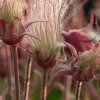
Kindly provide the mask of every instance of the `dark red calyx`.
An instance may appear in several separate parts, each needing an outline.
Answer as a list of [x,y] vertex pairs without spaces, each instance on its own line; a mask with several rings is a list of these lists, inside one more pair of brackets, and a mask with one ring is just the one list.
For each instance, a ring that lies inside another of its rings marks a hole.
[[54,67],[56,63],[55,56],[54,58],[50,58],[50,59],[44,61],[40,60],[41,59],[36,60],[38,65],[42,68],[45,69]]
[[88,69],[77,69],[77,70],[74,75],[75,79],[78,81],[87,81],[92,78],[93,78],[94,74],[94,70],[95,72],[94,68],[90,68]]
[[21,40],[22,42],[22,40],[24,36],[25,35],[21,36],[17,36],[15,35],[9,38],[3,38],[2,40],[5,44],[10,45],[14,45],[20,42]]

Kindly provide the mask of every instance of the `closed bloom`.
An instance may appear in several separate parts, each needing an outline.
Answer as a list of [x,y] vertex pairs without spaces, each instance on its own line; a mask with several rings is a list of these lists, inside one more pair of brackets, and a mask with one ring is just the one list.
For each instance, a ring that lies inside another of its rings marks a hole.
[[78,61],[78,66],[81,68],[88,68],[98,66],[96,65],[100,64],[100,47],[97,43],[96,46],[90,50],[84,52],[79,56]]
[[[42,17],[44,13],[45,15],[44,20],[45,18],[46,22],[38,23],[34,24],[31,28],[30,26],[30,32],[36,34],[34,35],[40,39],[40,41],[38,41],[34,39],[32,39],[31,44],[33,48],[31,52],[34,54],[32,54],[35,60],[39,66],[45,69],[48,68],[54,67],[58,59],[58,56],[56,55],[60,54],[60,48],[63,44],[62,42],[61,44],[60,38],[59,40],[60,35],[58,31],[57,25],[58,27],[57,17],[54,16],[54,14],[53,10],[52,5],[51,3],[47,1],[46,3],[46,7],[42,6],[45,8],[44,12],[40,10],[41,15]],[[35,17],[36,19],[40,18],[40,15],[37,14]],[[58,12],[57,14],[55,10],[55,13],[57,16]],[[42,2],[41,4],[45,3],[42,1],[41,1]],[[34,11],[33,13],[35,13]],[[38,11],[37,12],[38,14]]]
[[65,41],[71,44],[76,48],[77,52],[82,51],[88,50],[92,48],[93,48],[93,39],[90,39],[90,38],[87,34],[83,32],[73,31],[74,32],[70,32],[68,35],[66,31],[66,33],[63,33],[64,39]]
[[93,44],[94,39],[92,39],[86,34],[89,34],[83,31],[85,30],[86,31],[92,28],[94,23],[94,11],[91,12],[91,17],[90,22],[87,26],[81,29],[77,30],[78,29],[72,30],[70,30],[66,32],[67,31],[62,31],[62,35],[64,36],[64,40],[69,43],[71,44],[76,48],[77,52],[81,51],[85,51],[90,49],[93,48],[94,45]]
[[35,28],[34,33],[35,31],[36,35],[40,40],[41,41],[38,41],[34,39],[32,39],[32,43],[31,41],[33,47],[33,51],[31,52],[33,52],[33,56],[39,66],[45,68],[53,67],[55,65],[56,61],[56,57],[58,52],[59,52],[59,48],[57,44],[57,41],[55,31],[53,29],[52,24],[51,26],[50,22],[44,22],[46,23],[42,23],[35,25],[34,30]]
[[98,43],[95,45],[96,46],[91,49],[86,51],[79,55],[79,57],[77,59],[76,65],[77,67],[74,73],[74,78],[75,76],[76,80],[81,81],[86,81],[92,78],[93,78],[94,74],[95,76],[95,71],[100,63],[100,43]]
[[81,82],[86,81],[87,81],[93,78],[95,74],[96,75],[97,74],[98,76],[99,72],[98,68],[100,64],[100,43],[98,42],[95,46],[95,47],[82,53],[78,55],[77,59],[73,59],[73,62],[71,64],[71,69],[66,68],[62,67],[62,70],[58,70],[58,73],[57,71],[54,77],[54,78],[58,76],[58,75],[61,76],[69,75],[73,75],[73,77],[78,81],[83,81]]
[[3,1],[1,0],[0,3],[1,1],[0,10],[0,37],[4,43],[9,44],[7,45],[12,45],[16,44],[21,41],[24,35],[27,35],[27,31],[26,30],[29,25],[30,25],[29,22],[26,26],[25,22],[25,18],[24,14],[25,6],[24,8],[25,3],[20,0],[14,1],[16,0],[3,0]]

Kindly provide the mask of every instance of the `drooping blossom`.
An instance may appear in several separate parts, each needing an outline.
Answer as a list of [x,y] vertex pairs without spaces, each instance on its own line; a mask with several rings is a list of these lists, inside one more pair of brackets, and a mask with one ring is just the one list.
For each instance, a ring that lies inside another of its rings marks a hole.
[[88,50],[92,48],[93,48],[94,44],[93,46],[93,39],[90,38],[87,34],[83,32],[74,31],[72,32],[67,35],[68,34],[63,34],[64,38],[65,41],[71,44],[76,48],[77,52],[82,51]]
[[50,26],[50,25],[48,22],[46,23],[36,25],[36,29],[35,32],[36,32],[38,37],[39,37],[41,41],[33,40],[32,41],[33,44],[32,45],[34,46],[33,50],[33,54],[34,58],[39,66],[45,68],[53,67],[55,65],[56,61],[56,56],[58,52],[59,48],[57,46],[57,41],[54,34],[55,34],[53,30],[52,31],[52,26]]
[[75,29],[66,31],[62,31],[62,36],[64,36],[64,40],[69,43],[71,44],[76,48],[77,52],[81,51],[85,51],[90,49],[93,48],[94,44],[93,46],[94,39],[91,38],[86,31],[92,28],[94,23],[94,11],[91,12],[91,17],[90,22],[87,26],[81,29]]
[[100,63],[100,43],[98,42],[92,49],[85,51],[77,56],[77,59],[74,59],[71,63],[71,65],[68,65],[71,67],[60,67],[55,69],[54,72],[53,79],[55,80],[56,78],[62,76],[60,77],[68,75],[72,75],[75,80],[83,82],[89,81],[89,80],[94,78],[94,76],[98,78],[98,77],[100,77],[95,75],[99,75],[99,71],[100,71],[99,67]]
[[87,68],[96,67],[99,63],[100,65],[100,43],[97,43],[94,48],[91,49],[84,52],[80,55],[79,55],[77,63],[80,68]]
[[1,0],[0,3],[1,1],[0,10],[0,37],[4,43],[8,44],[9,45],[18,44],[16,43],[20,42],[25,34],[23,33],[28,32],[26,31],[28,26],[30,26],[28,25],[30,24],[26,25],[24,15],[24,11],[25,9],[23,0],[16,0],[18,1],[12,0]]
[[[36,14],[35,19],[37,19],[42,16],[44,15],[44,19],[47,21],[42,23],[37,23],[30,27],[30,32],[35,34],[37,38],[38,37],[41,40],[39,41],[38,41],[34,39],[32,39],[31,44],[33,48],[31,51],[31,52],[33,56],[33,57],[39,66],[45,69],[48,68],[54,67],[58,59],[57,60],[57,56],[60,52],[60,46],[64,44],[62,43],[61,43],[60,39],[57,38],[60,37],[61,37],[57,29],[58,23],[57,17],[54,17],[58,15],[58,13],[55,9],[55,8],[52,7],[55,7],[51,5],[53,5],[53,3],[49,1],[45,2],[46,3],[44,7],[44,2],[42,1],[37,3],[41,3],[41,7],[43,8],[45,8],[39,11],[40,13],[38,13],[38,7],[37,5],[37,9],[35,12],[33,9],[33,13],[36,13],[37,10],[37,16]],[[54,6],[56,7],[56,5]],[[41,13],[41,15],[39,14]]]
[[93,78],[94,74],[95,76],[95,71],[100,63],[100,44],[98,43],[95,45],[96,46],[91,49],[86,51],[79,55],[79,56],[76,63],[77,68],[76,69],[75,74],[74,74],[76,79],[80,81],[86,81],[92,78]]

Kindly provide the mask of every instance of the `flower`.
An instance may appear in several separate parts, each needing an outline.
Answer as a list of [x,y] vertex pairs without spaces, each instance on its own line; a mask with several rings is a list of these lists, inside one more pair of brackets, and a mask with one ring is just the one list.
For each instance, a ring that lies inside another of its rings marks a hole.
[[[61,42],[58,38],[60,34],[59,33],[57,29],[58,24],[57,23],[57,18],[53,18],[55,17],[54,15],[54,11],[52,10],[56,10],[52,8],[53,3],[52,5],[51,2],[47,1],[45,5],[47,5],[46,6],[44,12],[40,10],[39,15],[38,14],[38,10],[36,10],[37,12],[37,15],[33,18],[37,18],[36,19],[43,15],[44,14],[45,14],[44,17],[45,15],[44,19],[47,21],[45,22],[33,24],[35,25],[30,27],[30,32],[35,34],[37,38],[38,37],[41,40],[39,41],[32,39],[32,41],[30,42],[33,48],[33,50],[31,52],[33,56],[33,57],[39,66],[45,69],[48,68],[54,67],[58,59],[57,60],[57,55],[60,54],[60,47],[62,43]],[[44,4],[43,3],[45,3],[41,1],[42,3],[40,4],[43,4],[44,7]],[[58,13],[55,12],[57,16]],[[33,13],[36,13],[36,12],[33,11]],[[41,16],[40,14],[41,12]]]
[[67,32],[65,32],[67,33],[63,32],[64,40],[69,43],[71,44],[76,48],[77,52],[82,51],[88,50],[92,48],[93,48],[93,39],[90,39],[88,35],[87,34],[83,32],[73,31],[74,32],[70,32],[68,35]]
[[40,40],[41,41],[39,41],[32,39],[32,43],[31,41],[33,48],[34,46],[33,51],[33,56],[39,66],[45,68],[53,67],[55,65],[56,61],[56,56],[59,51],[59,48],[57,44],[57,40],[55,32],[53,29],[52,25],[48,22],[44,22],[46,23],[39,23],[35,26],[33,27],[35,28],[34,33],[36,33],[36,37],[37,35]]
[[93,44],[94,39],[92,39],[87,35],[86,31],[91,29],[93,27],[94,21],[94,11],[91,12],[91,17],[90,22],[87,26],[82,28],[83,29],[76,29],[64,31],[62,31],[62,36],[64,36],[64,40],[69,43],[71,44],[76,48],[77,52],[81,51],[85,51],[90,49],[93,48],[94,45]]
[[94,48],[91,49],[82,53],[83,54],[79,55],[77,63],[80,68],[87,68],[96,67],[99,63],[100,65],[100,45],[97,45],[100,43],[97,43]]
[[61,65],[58,67],[57,67],[54,69],[52,75],[53,73],[53,75],[52,79],[55,80],[56,78],[68,75],[72,75],[75,80],[79,81],[84,82],[88,81],[94,77],[94,75],[98,78],[100,77],[98,76],[100,71],[99,67],[100,63],[100,42],[98,42],[95,46],[95,47],[80,54],[79,53],[79,57],[76,57],[78,58],[72,60],[72,61],[69,66],[64,67],[64,64],[62,67]]
[[0,37],[5,44],[9,45],[13,45],[18,43],[23,39],[24,35],[29,35],[27,29],[32,23],[35,23],[35,21],[32,21],[26,24],[25,20],[24,9],[25,11],[24,3],[23,1],[17,0],[18,1],[12,0],[3,0],[3,1],[0,6],[1,6],[0,9]]
[[76,80],[81,81],[86,81],[92,78],[93,78],[94,74],[95,76],[95,71],[100,63],[100,43],[97,43],[94,48],[91,49],[86,51],[79,55],[79,56],[76,63],[77,68],[76,69],[74,73],[74,78],[75,76]]
[[3,41],[5,43],[9,45],[14,44],[15,44],[23,39],[22,38],[22,37],[19,38],[18,36],[25,31],[25,26],[23,20],[23,7],[22,2],[21,2],[18,0],[17,1],[13,0],[3,0],[2,5],[1,3],[0,16],[0,37]]

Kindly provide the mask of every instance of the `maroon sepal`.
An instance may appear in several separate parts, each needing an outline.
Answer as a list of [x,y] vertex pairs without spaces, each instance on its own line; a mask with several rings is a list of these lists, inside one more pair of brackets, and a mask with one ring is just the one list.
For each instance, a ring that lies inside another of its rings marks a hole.
[[16,36],[12,36],[11,38],[2,38],[2,40],[5,44],[10,45],[14,45],[20,42],[21,40],[22,42],[22,40],[24,36],[25,35],[18,36],[14,35]]
[[0,20],[0,27],[2,28],[2,32],[5,33],[6,31],[6,26],[7,24],[5,20],[1,19]]
[[37,60],[37,64],[42,68],[44,69],[51,68],[55,66],[56,62],[55,58],[50,58],[49,60],[45,61],[43,61],[39,59]]
[[87,81],[92,78],[93,78],[94,74],[94,70],[95,72],[94,67],[86,69],[81,69],[77,68],[76,73],[75,71],[74,78],[78,81]]

